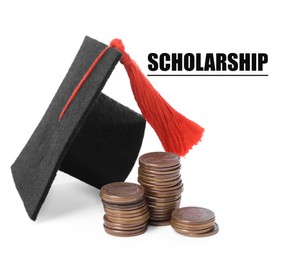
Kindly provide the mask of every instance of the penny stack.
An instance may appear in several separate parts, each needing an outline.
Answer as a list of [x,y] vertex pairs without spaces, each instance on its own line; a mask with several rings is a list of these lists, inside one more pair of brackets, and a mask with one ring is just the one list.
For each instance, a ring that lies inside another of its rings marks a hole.
[[179,156],[175,154],[167,152],[153,152],[151,153],[147,153],[139,157],[138,182],[145,188],[145,195],[150,213],[149,224],[161,226],[170,224],[171,214],[174,210],[180,206],[181,196],[183,189],[183,185],[180,173],[181,165]]
[[104,218],[104,228],[107,233],[111,235],[118,236],[133,236],[137,235],[142,234],[147,230],[149,216],[149,211],[146,202],[144,194],[144,189],[142,186],[135,183],[121,182],[115,182],[106,185],[102,187],[100,192],[100,196],[102,200],[105,212]]
[[184,207],[174,210],[172,213],[171,221],[171,225],[175,231],[183,235],[195,237],[203,237],[210,236],[215,234],[219,231],[219,227],[215,222],[215,216],[214,212],[208,209],[199,207]]

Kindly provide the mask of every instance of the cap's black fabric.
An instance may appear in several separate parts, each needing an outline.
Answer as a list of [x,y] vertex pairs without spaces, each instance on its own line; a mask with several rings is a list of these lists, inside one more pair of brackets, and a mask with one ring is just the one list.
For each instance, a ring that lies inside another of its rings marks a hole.
[[135,162],[141,146],[145,123],[141,116],[101,93],[98,98],[95,105],[84,124],[79,134],[72,143],[60,166],[60,170],[68,173],[73,176],[98,188],[100,188],[107,183],[119,181],[124,181],[131,170]]
[[142,143],[145,127],[145,120],[138,114],[101,93],[102,89],[111,73],[121,56],[119,52],[113,48],[109,49],[96,66],[74,99],[60,122],[58,121],[60,113],[76,86],[95,59],[106,46],[96,40],[86,37],[68,72],[41,121],[17,159],[11,167],[15,184],[25,206],[27,212],[31,219],[35,220],[59,168],[67,173],[98,188],[109,182],[125,180],[133,166],[139,152]]

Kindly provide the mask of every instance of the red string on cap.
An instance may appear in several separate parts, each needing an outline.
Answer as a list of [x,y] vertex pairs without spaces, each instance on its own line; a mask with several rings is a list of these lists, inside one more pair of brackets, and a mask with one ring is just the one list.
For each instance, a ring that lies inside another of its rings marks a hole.
[[[141,111],[143,116],[146,120],[153,128],[158,136],[165,150],[165,151],[174,153],[182,156],[186,155],[189,150],[200,141],[204,131],[204,129],[194,122],[188,119],[178,112],[167,103],[155,89],[140,69],[136,62],[130,58],[129,54],[125,53],[125,47],[120,39],[115,39],[111,41],[110,45],[120,51],[122,55],[121,62],[124,66],[129,77],[132,90],[136,101]],[[96,59],[79,84],[63,109],[60,116],[60,120],[80,88],[100,59],[109,47],[107,47]]]
[[102,57],[105,53],[110,47],[111,46],[107,46],[99,55],[94,61],[81,80],[78,84],[75,89],[71,95],[69,99],[63,108],[60,114],[59,119],[58,121],[62,121],[61,120],[69,106],[77,94],[80,89],[83,85],[85,81],[86,81],[90,74],[93,70]]

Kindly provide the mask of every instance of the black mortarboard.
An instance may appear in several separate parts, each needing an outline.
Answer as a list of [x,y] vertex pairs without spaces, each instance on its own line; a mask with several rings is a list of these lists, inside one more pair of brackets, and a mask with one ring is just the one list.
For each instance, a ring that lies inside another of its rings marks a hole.
[[14,163],[11,168],[15,183],[30,218],[35,220],[55,177],[57,171],[61,170],[93,186],[100,188],[107,183],[125,180],[134,165],[142,143],[145,127],[145,121],[142,116],[101,93],[104,86],[115,66],[121,57],[121,53],[114,48],[109,48],[90,73],[83,86],[76,96],[63,117],[59,120],[59,116],[78,83],[79,83],[94,61],[106,47],[106,45],[86,36],[67,74],[42,119],[24,148]]

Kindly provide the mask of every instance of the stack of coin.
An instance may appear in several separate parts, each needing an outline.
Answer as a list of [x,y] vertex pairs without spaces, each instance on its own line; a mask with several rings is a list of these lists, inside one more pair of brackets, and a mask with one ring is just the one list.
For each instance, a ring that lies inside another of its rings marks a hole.
[[102,187],[100,192],[100,196],[102,200],[105,212],[104,219],[104,228],[107,233],[116,236],[133,236],[143,234],[147,229],[149,214],[148,206],[147,206],[144,194],[144,188],[140,185],[134,183],[122,182],[115,182],[106,185]]
[[204,237],[213,235],[217,233],[219,229],[218,225],[215,222],[215,216],[214,212],[208,209],[199,207],[183,207],[173,211],[171,221],[171,225],[175,231],[183,235],[195,237]]
[[180,173],[181,165],[179,156],[175,154],[166,152],[153,152],[142,155],[139,159],[138,182],[145,188],[145,195],[150,213],[149,225],[169,225],[172,211],[180,206],[181,194],[183,190],[183,185]]

